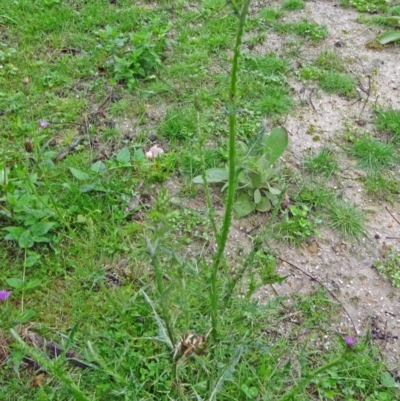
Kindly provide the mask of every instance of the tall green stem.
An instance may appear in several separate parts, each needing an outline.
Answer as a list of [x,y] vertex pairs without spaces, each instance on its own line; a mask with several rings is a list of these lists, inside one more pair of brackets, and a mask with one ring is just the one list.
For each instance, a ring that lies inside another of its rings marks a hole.
[[218,270],[223,257],[231,224],[233,203],[236,189],[236,131],[237,120],[236,111],[237,78],[239,66],[238,65],[240,55],[240,51],[246,18],[251,0],[246,0],[241,10],[239,17],[239,23],[234,50],[232,65],[229,95],[229,163],[229,173],[226,206],[222,227],[219,235],[217,239],[217,249],[213,259],[211,275],[211,317],[213,329],[212,335],[215,340],[218,335],[218,301],[217,278]]

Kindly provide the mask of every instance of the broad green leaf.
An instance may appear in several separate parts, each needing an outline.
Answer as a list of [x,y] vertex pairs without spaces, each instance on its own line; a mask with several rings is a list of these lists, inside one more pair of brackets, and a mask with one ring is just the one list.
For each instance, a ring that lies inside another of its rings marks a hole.
[[381,375],[381,383],[383,386],[387,388],[398,387],[400,386],[390,374],[389,372],[383,372]]
[[283,154],[286,149],[288,145],[288,135],[286,129],[282,127],[278,127],[273,129],[269,135],[265,137],[264,142],[265,149],[265,153],[269,153],[270,157],[269,161],[271,165]]
[[279,199],[278,196],[271,194],[273,193],[267,192],[265,194],[267,198],[271,201],[272,205],[274,205],[274,206],[278,203]]
[[35,311],[31,310],[25,310],[18,315],[17,314],[17,319],[19,323],[20,324],[25,323],[31,319],[31,318],[35,316]]
[[30,230],[25,230],[21,235],[18,240],[18,243],[21,248],[29,248],[33,246],[34,245],[34,241],[33,236]]
[[107,168],[107,166],[100,160],[92,164],[91,168],[91,172],[92,171],[96,173],[100,173],[104,172]]
[[23,232],[25,232],[25,229],[22,227],[7,227],[3,229],[9,232],[9,234],[4,238],[7,240],[14,240],[18,241]]
[[245,186],[250,185],[251,185],[251,181],[247,174],[242,170],[239,174],[238,177],[238,182],[245,185]]
[[270,210],[272,206],[270,201],[267,197],[263,196],[262,196],[261,200],[256,206],[256,210],[262,212],[266,212]]
[[28,256],[26,257],[25,264],[26,267],[30,267],[34,265],[40,258],[40,255],[34,252],[30,252]]
[[32,280],[31,280],[25,284],[25,289],[32,289],[36,287],[41,284],[41,281],[38,279],[34,279]]
[[80,186],[79,191],[82,193],[87,193],[93,191],[103,192],[107,192],[106,188],[103,186],[99,180],[96,180],[91,183]]
[[241,194],[237,199],[234,204],[234,209],[238,218],[244,217],[250,214],[255,210],[255,206],[256,206],[250,197],[245,194]]
[[255,204],[259,204],[260,203],[262,198],[260,190],[257,188],[254,192],[254,202]]
[[381,35],[377,37],[378,42],[383,45],[386,44],[394,42],[400,40],[400,30],[398,31],[390,31],[386,32]]
[[[219,183],[227,181],[229,175],[227,170],[223,168],[212,168],[207,170],[206,171],[205,173],[206,177],[206,181],[209,183]],[[201,175],[194,178],[193,178],[192,182],[198,184],[203,184],[203,178]]]
[[90,178],[89,174],[86,173],[72,167],[69,167],[69,169],[72,174],[76,179],[81,180],[86,180]]
[[24,287],[24,281],[18,278],[10,278],[5,280],[9,286],[10,286],[16,289],[20,289]]
[[251,181],[253,188],[260,188],[262,179],[260,174],[256,172],[252,171],[248,172],[248,174]]
[[130,153],[129,148],[125,147],[120,150],[116,156],[116,159],[119,163],[124,164],[129,164],[130,160]]
[[51,159],[47,158],[48,159],[44,159],[40,164],[41,169],[47,172],[50,171],[52,171],[55,167],[54,163]]
[[269,187],[269,192],[274,195],[279,195],[281,194],[281,190],[278,189],[273,187]]
[[386,18],[389,22],[395,25],[400,25],[400,16],[391,16]]
[[133,157],[133,161],[138,162],[140,162],[146,160],[146,158],[142,148],[140,148],[136,150]]
[[44,235],[50,231],[51,229],[55,224],[56,223],[48,222],[40,222],[33,224],[30,228],[30,230],[34,236],[38,236],[39,237]]
[[31,195],[27,193],[27,194],[22,195],[18,200],[17,203],[15,210],[16,209],[15,211],[24,211],[25,209],[25,208],[29,207],[32,200],[32,199]]

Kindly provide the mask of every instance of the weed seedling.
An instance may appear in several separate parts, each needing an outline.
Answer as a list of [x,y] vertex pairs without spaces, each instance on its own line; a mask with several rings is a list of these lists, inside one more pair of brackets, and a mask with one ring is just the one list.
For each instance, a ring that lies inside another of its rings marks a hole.
[[276,224],[274,228],[276,232],[277,238],[287,241],[295,245],[299,245],[312,235],[318,234],[315,223],[310,218],[310,209],[304,203],[299,205],[293,205],[284,211],[284,220]]

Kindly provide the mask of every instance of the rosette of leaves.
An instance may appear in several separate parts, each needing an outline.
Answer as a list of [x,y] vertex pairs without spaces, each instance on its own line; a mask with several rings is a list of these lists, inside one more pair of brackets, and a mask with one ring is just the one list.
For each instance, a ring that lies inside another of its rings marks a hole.
[[[250,146],[240,143],[241,149],[239,153],[238,170],[237,169],[238,188],[237,197],[234,204],[234,209],[237,217],[244,217],[255,211],[264,212],[268,212],[278,202],[281,189],[277,187],[277,183],[279,176],[279,169],[273,165],[283,153],[287,147],[288,143],[288,137],[286,129],[282,127],[275,128],[267,135],[265,135],[266,128],[264,127],[257,136],[254,142]],[[228,175],[227,168],[213,168],[205,171],[204,177],[207,183],[224,183],[223,190],[227,187]],[[193,179],[193,183],[204,184],[203,176],[199,175]]]

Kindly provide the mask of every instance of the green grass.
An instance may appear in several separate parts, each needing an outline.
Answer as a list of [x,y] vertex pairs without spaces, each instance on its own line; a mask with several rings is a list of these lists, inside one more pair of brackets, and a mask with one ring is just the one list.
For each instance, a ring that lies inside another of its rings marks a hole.
[[171,140],[175,139],[182,140],[190,138],[194,136],[197,130],[196,123],[196,110],[192,107],[183,107],[175,106],[175,108],[170,109],[166,112],[165,119],[163,123],[159,125],[159,134]]
[[282,5],[282,8],[286,10],[292,11],[304,9],[305,8],[305,4],[304,1],[300,0],[285,0]]
[[304,203],[314,209],[318,209],[325,208],[335,200],[335,195],[334,191],[327,186],[326,182],[322,181],[317,181],[314,179],[307,181],[308,180],[303,180],[298,184],[299,188],[299,192],[295,195],[295,199],[297,202]]
[[[240,122],[236,138],[249,145],[267,118],[268,131],[296,107],[289,80],[294,72],[289,48],[261,56],[245,43],[246,53],[240,60],[236,105],[229,94],[231,57],[237,30],[237,16],[225,0],[200,0],[193,7],[182,1],[132,2],[38,0],[21,2],[2,0],[0,16],[0,150],[0,266],[0,288],[13,292],[8,300],[0,303],[0,357],[0,399],[7,401],[75,400],[125,400],[260,399],[271,400],[337,397],[370,400],[395,397],[395,390],[381,380],[387,368],[368,339],[359,337],[351,350],[332,330],[331,322],[338,318],[339,305],[320,289],[301,297],[273,297],[262,305],[252,297],[257,288],[284,280],[276,272],[278,260],[264,245],[265,236],[254,237],[254,249],[249,252],[245,246],[213,262],[214,249],[220,250],[221,236],[215,237],[226,197],[219,186],[210,188],[211,209],[208,214],[205,188],[193,185],[190,179],[204,168],[224,167],[229,157],[227,120]],[[317,233],[313,217],[334,200],[335,192],[315,181],[302,187],[291,211],[279,216],[282,234],[298,243]],[[327,37],[327,28],[306,20],[294,24],[281,21],[287,11],[264,8],[246,23],[246,33],[268,24],[283,35],[296,35],[296,46],[307,40],[317,41]],[[80,369],[61,356],[55,361],[44,351],[23,343],[13,331],[28,328],[48,340],[79,352],[81,360],[92,363],[92,369]],[[39,386],[31,386],[36,371],[24,368],[23,359],[27,355],[39,362],[47,372]],[[319,70],[334,69],[335,57],[327,52],[317,61]],[[195,352],[184,355],[178,347],[182,337],[190,338]],[[158,159],[146,159],[146,153],[155,143],[166,151]],[[296,321],[287,322],[288,300],[296,312]],[[311,168],[325,174],[322,160]],[[323,335],[330,344],[328,351],[320,340]],[[257,32],[256,43],[263,41],[263,32]],[[343,333],[351,335],[350,327],[343,327]],[[203,337],[197,345],[194,332]]]
[[374,13],[378,11],[382,12],[386,12],[388,9],[388,2],[384,0],[341,0],[339,5],[346,6],[352,6],[354,7],[359,11],[363,12]]
[[333,94],[338,94],[349,97],[354,97],[355,93],[356,83],[354,79],[351,76],[334,72],[329,72],[322,75],[319,80],[319,85],[322,89],[328,93]]
[[346,71],[343,60],[342,61],[335,51],[323,51],[317,58],[315,63],[317,67],[325,71],[336,72],[344,72]]
[[365,186],[366,190],[372,195],[380,197],[389,201],[393,203],[395,200],[393,195],[400,194],[400,182],[397,176],[396,178],[393,173],[389,174],[389,173],[373,173],[366,176]]
[[365,236],[366,229],[365,225],[366,219],[365,215],[355,204],[341,200],[338,200],[327,206],[329,222],[329,225],[340,232],[345,238],[354,239],[360,239],[364,234]]
[[301,22],[283,23],[276,24],[275,28],[278,33],[285,34],[294,34],[311,40],[316,42],[322,40],[326,38],[328,33],[325,25],[320,25],[314,22],[308,22],[306,19]]
[[379,272],[382,276],[390,281],[395,287],[400,288],[400,253],[395,252],[391,246],[388,252],[382,256],[381,260],[376,262],[375,266]]
[[304,165],[306,169],[312,173],[321,174],[328,177],[340,168],[331,150],[327,148],[323,148],[319,153],[312,156],[308,157],[304,160]]
[[385,132],[392,134],[395,140],[398,141],[400,140],[400,110],[395,109],[391,109],[385,110],[382,109],[377,111],[377,119],[376,124],[378,129]]
[[387,144],[371,139],[364,139],[366,138],[356,140],[352,147],[350,151],[351,154],[358,159],[358,163],[360,167],[364,168],[370,172],[378,172],[386,166],[392,165],[395,161],[395,150],[393,145]]
[[268,7],[266,7],[261,10],[259,14],[259,17],[267,22],[274,22],[278,20],[283,17],[283,12],[280,10]]

